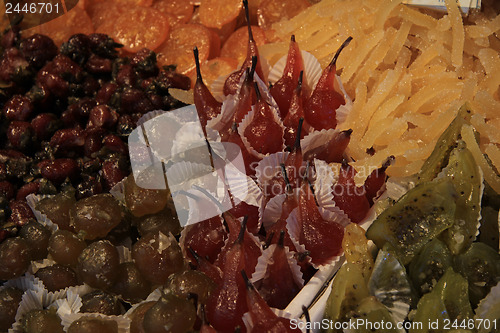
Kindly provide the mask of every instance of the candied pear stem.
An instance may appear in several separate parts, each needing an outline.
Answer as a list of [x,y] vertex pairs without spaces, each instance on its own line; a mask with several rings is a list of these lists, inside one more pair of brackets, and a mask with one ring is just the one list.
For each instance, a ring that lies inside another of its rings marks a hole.
[[248,219],[248,215],[245,215],[243,219],[240,231],[238,237],[235,241],[234,244],[242,244],[244,238],[244,234],[245,232]]
[[393,155],[392,155],[388,157],[382,165],[380,169],[380,171],[384,172],[387,168],[393,164],[395,160],[395,156]]
[[188,249],[188,251],[192,254],[196,261],[199,266],[200,262],[200,257],[193,248],[189,246]]
[[286,184],[286,187],[287,193],[291,193],[292,189],[287,173],[285,164],[284,163],[280,163],[281,171]]
[[193,52],[195,60],[197,77],[197,81],[203,82],[201,73],[201,69],[199,59],[199,52],[197,47],[196,46],[193,48]]
[[264,250],[268,248],[269,247],[274,236],[275,232],[274,231],[270,233],[266,240],[265,245],[264,243],[263,248]]
[[336,66],[336,62],[342,50],[349,45],[349,44],[353,38],[350,35],[342,44],[336,52],[329,65],[328,66],[332,68],[333,68]]
[[350,129],[346,130],[342,131],[342,132],[346,137],[350,137],[353,131],[352,129]]
[[245,15],[247,23],[249,39],[249,41],[254,41],[253,36],[253,34],[251,28],[249,14],[248,2],[247,0],[243,0],[243,3],[245,11]]
[[303,78],[304,71],[302,69],[299,74],[298,83],[297,88],[296,86],[296,91],[298,95],[301,91],[302,90]]
[[302,127],[303,127],[304,118],[302,116],[299,120],[298,129],[297,127],[297,132],[295,140],[294,149],[296,151],[300,151],[301,147],[300,144]]
[[295,41],[295,36],[296,35],[292,34],[290,40],[291,38],[291,42],[295,42],[296,40]]
[[260,101],[261,99],[261,94],[257,83],[255,81],[254,83],[254,87],[256,94],[257,101]]
[[286,231],[282,230],[281,229],[278,242],[278,246],[281,248],[285,247],[284,246],[284,242],[285,232]]
[[248,290],[255,290],[255,288],[253,284],[249,279],[244,269],[240,271],[240,272],[242,276],[246,286]]
[[247,73],[247,77],[249,77],[249,80],[252,81],[253,81],[253,79],[257,64],[257,56],[253,55],[251,59],[251,66],[250,71],[251,72]]

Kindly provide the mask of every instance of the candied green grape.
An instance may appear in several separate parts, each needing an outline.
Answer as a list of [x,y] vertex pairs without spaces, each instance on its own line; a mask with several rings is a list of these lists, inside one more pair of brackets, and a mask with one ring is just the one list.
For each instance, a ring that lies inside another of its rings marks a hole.
[[450,154],[456,145],[457,140],[459,139],[462,126],[470,122],[471,114],[469,106],[465,103],[459,110],[457,115],[444,132],[440,136],[433,151],[424,163],[419,173],[418,178],[420,182],[426,182],[434,179],[441,170],[447,165]]
[[112,289],[113,292],[119,295],[125,300],[134,303],[139,302],[147,297],[151,290],[151,285],[142,275],[136,266],[133,262],[126,262],[120,264],[119,269],[118,278]]
[[451,179],[457,192],[458,196],[456,201],[455,222],[450,228],[444,231],[441,237],[448,246],[452,254],[457,254],[468,248],[472,243],[476,237],[478,229],[478,221],[480,217],[481,207],[481,198],[483,190],[483,183],[482,174],[471,153],[465,146],[463,141],[459,139],[458,146],[450,153],[449,162],[445,169],[445,175]]
[[[390,246],[387,242],[384,249],[380,250],[377,256],[372,274],[368,283],[368,287],[371,294],[376,296],[377,300],[387,307],[391,311],[395,313],[395,319],[398,321],[404,321],[409,310],[412,300],[414,297],[408,277],[405,268],[388,248]],[[392,311],[395,309],[399,309],[399,311]],[[403,309],[406,313],[402,313]]]
[[90,317],[83,316],[79,319],[73,322],[68,328],[67,333],[118,333],[118,325],[116,321]]
[[454,264],[454,269],[468,279],[469,283],[469,293],[471,304],[475,306],[487,295],[491,288],[497,284],[500,280],[500,254],[499,254],[487,245],[475,241],[465,253],[455,257]]
[[[353,316],[357,307],[361,300],[369,296],[369,292],[360,266],[352,263],[347,263],[340,268],[335,277],[332,284],[332,290],[327,301],[324,317],[334,322],[347,320]],[[330,330],[326,332],[334,332]]]
[[30,249],[32,260],[40,260],[46,258],[48,253],[48,245],[51,234],[50,230],[43,225],[37,221],[31,220],[21,228],[19,235],[22,238],[27,242]]
[[149,214],[153,214],[161,211],[167,204],[170,198],[169,190],[155,190],[140,188],[135,182],[133,175],[131,173],[124,182],[124,191],[126,206],[134,216],[139,217]]
[[63,327],[61,323],[61,319],[56,313],[55,309],[45,310],[35,309],[23,315],[22,320],[22,324],[23,332],[30,333],[64,333]]
[[31,261],[31,252],[28,243],[23,239],[19,237],[5,239],[0,245],[0,280],[6,280],[18,277],[24,274],[27,270]]
[[[388,309],[373,296],[371,296],[362,300],[356,311],[358,315],[355,320],[359,323],[362,319],[364,321],[364,325],[359,325],[358,329],[352,331],[358,333],[387,332],[387,333],[398,332],[396,325]],[[384,323],[383,326],[380,324]]]
[[171,294],[166,294],[151,307],[144,315],[143,326],[146,333],[189,332],[193,328],[196,318],[196,311],[193,303],[185,298],[181,298]]
[[[450,266],[431,292],[424,295],[418,303],[416,314],[412,321],[424,323],[422,328],[410,330],[410,333],[417,332],[448,332],[444,329],[445,319],[453,321],[455,320],[460,321],[473,318],[473,314],[469,300],[468,293],[468,287],[467,280],[458,273],[455,273]],[[438,326],[437,330],[433,330],[427,325],[425,325],[430,322],[437,322]]]
[[213,280],[200,271],[188,270],[171,274],[165,286],[167,291],[179,297],[186,298],[191,294],[196,294],[200,303],[204,304],[212,291],[216,286]]
[[145,314],[152,306],[156,304],[156,301],[151,301],[147,302],[144,302],[137,306],[129,316],[130,320],[131,320],[130,325],[130,333],[145,333],[145,331],[143,325],[144,318]]
[[74,190],[72,191],[64,191],[55,195],[51,197],[45,198],[36,204],[36,209],[47,216],[52,222],[58,225],[60,229],[67,230],[73,230],[73,228],[70,224],[71,218],[72,213],[75,207],[76,200],[74,194]]
[[72,225],[77,232],[82,232],[85,239],[90,240],[106,237],[109,232],[120,223],[123,217],[123,211],[117,200],[111,194],[98,194],[78,201],[75,206],[74,214],[72,217]]
[[49,240],[48,251],[54,261],[55,261],[59,264],[73,267],[77,265],[79,256],[86,246],[86,243],[75,234],[71,231],[59,229],[51,235]]
[[142,237],[150,233],[154,233],[160,230],[163,234],[167,234],[171,233],[175,235],[179,234],[181,230],[180,224],[177,216],[167,205],[164,209],[157,213],[153,214],[146,215],[133,219],[133,221],[137,226],[139,232]]
[[23,295],[23,291],[19,289],[12,287],[7,287],[0,290],[0,332],[6,332],[11,326],[15,321],[15,316]]
[[106,289],[110,287],[114,284],[118,277],[119,257],[117,249],[107,240],[101,240],[92,243],[83,250],[78,259],[77,272],[81,280],[92,287],[100,289]]
[[381,249],[387,241],[393,247],[396,254],[404,265],[408,264],[411,260],[426,243],[454,224],[456,190],[449,178],[445,177],[434,181],[423,183],[410,190],[393,205],[380,214],[367,231],[367,238],[371,239]]
[[86,313],[99,313],[110,316],[115,315],[117,316],[122,314],[122,308],[120,303],[117,297],[105,292],[100,290],[96,290],[82,296],[82,305],[79,312]]
[[434,286],[444,274],[447,269],[453,265],[453,258],[447,246],[443,242],[436,238],[426,244],[417,256],[412,261],[409,266],[409,275],[413,285],[417,292],[422,295],[431,291]]
[[75,272],[71,268],[56,264],[54,265],[45,267],[40,269],[36,272],[35,276],[41,280],[47,289],[47,290],[52,292],[72,286],[78,285],[78,280]]

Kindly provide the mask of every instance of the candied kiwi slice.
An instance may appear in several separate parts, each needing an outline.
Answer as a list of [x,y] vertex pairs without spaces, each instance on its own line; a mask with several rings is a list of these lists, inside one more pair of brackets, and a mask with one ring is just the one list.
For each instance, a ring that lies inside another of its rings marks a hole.
[[444,132],[440,136],[433,151],[424,163],[418,175],[419,182],[425,182],[434,179],[438,174],[448,163],[451,152],[456,146],[456,142],[462,136],[460,135],[462,126],[470,122],[471,114],[471,110],[469,104],[464,104],[459,110],[457,115]]
[[380,214],[369,228],[366,235],[381,249],[387,242],[392,245],[394,252],[404,265],[408,264],[423,246],[429,241],[454,224],[457,194],[452,182],[447,176],[434,181],[422,183],[410,190],[393,205]]

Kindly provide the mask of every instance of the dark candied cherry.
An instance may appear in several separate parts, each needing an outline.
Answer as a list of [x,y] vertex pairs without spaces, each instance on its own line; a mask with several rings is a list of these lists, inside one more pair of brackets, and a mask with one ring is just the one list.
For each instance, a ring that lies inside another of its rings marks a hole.
[[15,318],[20,301],[21,302],[23,291],[14,287],[6,287],[1,289],[0,290],[0,331],[7,332],[12,325],[15,321]]
[[121,159],[114,158],[109,160],[104,161],[102,168],[102,177],[104,181],[105,189],[109,190],[110,189],[125,178],[129,172],[128,168],[125,168]]
[[64,156],[66,155],[77,154],[82,151],[83,147],[85,143],[85,131],[79,128],[67,128],[56,131],[50,140],[50,144],[55,150],[56,154]]
[[45,198],[39,201],[36,205],[36,209],[47,216],[53,223],[57,224],[60,229],[64,230],[68,230],[72,231],[74,229],[70,224],[71,217],[75,208],[76,199],[75,201],[74,191],[63,191],[59,193],[52,197]]
[[302,332],[299,328],[293,328],[289,319],[277,316],[255,288],[248,278],[244,270],[242,270],[241,274],[244,280],[247,289],[245,302],[246,301],[249,311],[250,317],[253,323],[253,326],[249,332]]
[[98,313],[110,316],[115,315],[122,315],[122,308],[120,303],[117,297],[101,290],[96,290],[81,296],[82,305],[79,312],[86,313]]
[[323,160],[329,163],[338,163],[342,161],[344,157],[344,153],[350,141],[350,138],[352,133],[352,129],[337,132],[334,137],[330,139],[326,145],[321,145],[315,148],[308,150],[304,155],[304,160],[313,162],[315,158]]
[[76,266],[78,262],[78,258],[83,250],[86,248],[86,243],[74,233],[70,231],[60,229],[54,232],[51,236],[49,240],[48,247],[48,251],[51,256],[53,260],[59,264],[72,267]]
[[81,84],[80,88],[83,92],[85,96],[94,96],[96,92],[101,88],[100,83],[97,79],[92,76],[87,74],[87,76],[86,74],[84,80]]
[[95,54],[91,54],[88,59],[85,65],[85,69],[90,73],[95,74],[110,74],[112,71],[113,66],[113,62],[111,59],[107,58],[101,57]]
[[27,270],[31,261],[31,252],[28,243],[23,239],[19,237],[5,239],[0,245],[0,280],[9,280],[23,275]]
[[74,182],[78,178],[79,168],[77,163],[75,160],[68,158],[60,158],[53,160],[45,160],[38,163],[38,167],[40,168],[41,175],[53,183],[58,185],[65,181],[67,177]]
[[[37,83],[42,86],[46,87],[50,92],[52,94],[60,98],[66,98],[70,91],[70,86],[68,81],[77,81],[76,77],[82,77],[82,69],[77,64],[67,57],[59,53],[52,61],[47,63],[37,74]],[[65,78],[61,77],[63,73]]]
[[35,34],[20,41],[20,49],[22,53],[28,62],[34,67],[38,69],[45,65],[46,62],[52,60],[56,56],[58,52],[58,48],[54,43],[52,39],[47,36],[39,34]]
[[6,119],[10,120],[25,121],[29,120],[34,112],[34,108],[33,104],[29,98],[25,96],[21,95],[14,95],[6,102],[3,108],[3,113]]
[[78,285],[78,280],[75,272],[70,268],[62,265],[54,264],[54,265],[41,268],[34,275],[41,280],[49,292],[54,292],[69,287]]
[[85,240],[93,240],[93,239],[106,237],[109,232],[120,223],[124,216],[123,210],[116,199],[110,193],[103,193],[82,199],[76,202],[71,224],[77,232],[81,232]]
[[[4,49],[9,48],[14,46],[18,43],[21,38],[20,32],[21,28],[14,20],[13,24],[10,24],[10,29],[9,29],[5,31],[4,32],[1,37],[0,44]],[[22,19],[19,16],[18,20]]]
[[9,202],[9,206],[11,213],[8,222],[19,227],[24,225],[28,223],[31,219],[35,219],[35,215],[33,213],[31,209],[25,200],[12,200]]
[[216,100],[208,88],[203,81],[200,68],[198,48],[194,47],[193,51],[196,64],[196,82],[193,89],[193,95],[194,101],[200,122],[204,131],[208,120],[209,120],[219,115],[221,111],[222,103]]
[[164,67],[160,72],[155,81],[157,86],[159,86],[160,90],[164,92],[168,92],[168,88],[175,88],[185,90],[189,90],[191,87],[191,79],[184,75],[180,74],[175,71],[175,67]]
[[339,48],[332,59],[329,65],[324,69],[320,78],[309,99],[307,99],[304,106],[305,114],[305,118],[308,124],[309,124],[317,130],[335,128],[337,124],[336,111],[340,105],[346,104],[344,98],[337,85],[335,77],[336,73],[336,62],[341,51],[349,44],[353,37],[349,37]]
[[184,229],[184,242],[182,243],[189,259],[193,260],[195,259],[191,252],[187,251],[188,247],[192,249],[200,256],[207,259],[209,262],[214,263],[224,244],[227,237],[227,233],[222,223],[222,220],[220,216],[215,216],[195,224],[187,225]]
[[[163,210],[157,213],[153,214],[146,215],[139,217],[133,217],[132,221],[137,227],[138,231],[141,236],[144,236],[150,233],[155,233],[160,230],[164,235],[171,233],[174,235],[178,235],[181,231],[181,227],[178,218],[176,214],[170,207],[166,206]],[[208,232],[212,232],[212,228],[205,230]],[[192,226],[200,224],[198,222]]]
[[14,197],[16,193],[14,186],[10,181],[4,180],[5,181],[0,181],[0,197],[4,197],[7,201],[9,201],[14,198]]
[[118,85],[123,86],[135,86],[137,79],[134,69],[131,64],[123,64],[118,71],[116,75],[115,81]]
[[31,252],[31,256],[33,260],[40,260],[46,258],[48,251],[49,240],[51,236],[51,233],[49,229],[40,223],[34,220],[30,220],[28,223],[22,226],[20,231],[19,236],[26,241],[29,247]]
[[99,127],[108,129],[112,129],[116,125],[119,116],[117,112],[106,105],[98,105],[91,109],[87,125],[87,128],[94,127]]
[[143,321],[143,325],[145,332],[157,333],[164,332],[188,332],[192,330],[197,317],[195,307],[192,301],[170,294],[166,294],[161,297],[150,309],[145,312]]
[[133,309],[129,316],[130,320],[130,333],[145,333],[143,324],[144,320],[145,313],[155,304],[156,304],[156,301],[149,301],[141,303],[134,309]]
[[31,310],[23,315],[21,320],[21,324],[24,332],[37,333],[64,333],[63,326],[61,322],[61,319],[54,308],[50,309],[35,309]]
[[255,88],[257,96],[257,100],[255,106],[253,118],[244,131],[244,135],[252,147],[258,152],[265,155],[277,152],[282,150],[283,142],[283,129],[279,123],[274,119],[270,105],[262,98],[257,84],[255,84]]
[[[236,93],[238,89],[239,83],[241,78],[245,73],[247,68],[251,67],[252,58],[256,57],[257,60],[259,56],[257,45],[253,37],[249,18],[248,1],[244,0],[243,3],[245,8],[245,12],[248,29],[249,40],[247,50],[247,56],[239,70],[236,71],[228,76],[224,84],[223,91],[224,95],[231,95]],[[261,66],[259,62],[257,62],[255,71],[262,80],[264,78],[263,73]]]
[[352,222],[357,223],[361,222],[365,217],[370,207],[370,204],[365,194],[367,190],[362,186],[356,186],[354,179],[355,174],[357,173],[355,169],[344,161],[343,161],[337,183],[333,185],[333,200],[335,201],[335,205],[341,209],[348,215]]
[[395,161],[395,157],[391,155],[382,165],[381,167],[371,172],[371,173],[366,179],[364,183],[365,194],[371,206],[373,204],[373,200],[377,197],[378,191],[382,189],[387,179],[386,169]]
[[151,284],[142,275],[136,266],[133,262],[126,262],[120,264],[118,269],[119,271],[118,277],[114,285],[112,286],[111,291],[116,294],[128,302],[135,303],[139,302],[147,297],[151,291]]
[[112,134],[107,134],[103,139],[103,145],[107,152],[108,153],[112,152],[117,153],[124,155],[128,155],[128,148],[126,143],[116,135]]
[[83,250],[78,258],[77,273],[80,279],[91,287],[105,290],[110,288],[118,278],[119,256],[117,249],[108,240],[100,240],[92,243]]
[[[270,88],[270,92],[279,107],[281,117],[285,118],[290,107],[291,101],[291,96],[293,96],[299,81],[299,74],[301,77],[304,70],[304,64],[298,44],[295,40],[295,35],[291,36],[289,49],[284,70],[280,79]],[[309,96],[308,87],[304,86],[299,90],[305,90],[302,92],[305,96]]]
[[83,316],[78,319],[70,324],[67,330],[67,333],[118,333],[118,326],[117,322],[113,320],[93,317],[87,316]]
[[85,140],[83,148],[85,156],[89,158],[95,158],[97,152],[102,148],[103,142],[102,144],[103,139],[106,134],[106,130],[100,127],[92,127],[85,130]]
[[116,83],[110,82],[105,82],[97,93],[96,98],[97,103],[102,104],[106,104],[110,105],[112,100],[116,95],[118,90],[118,86]]
[[[300,119],[302,119],[302,123],[305,116],[304,113],[303,101],[304,97],[303,88],[303,73],[301,70],[298,80],[298,84],[296,88],[293,92],[290,102],[288,111],[286,115],[283,119],[283,125],[285,126],[284,137],[285,145],[290,147],[296,143],[297,134],[301,140],[309,132],[304,128],[304,124],[300,124]],[[300,133],[298,129],[300,125],[300,131]]]
[[90,47],[93,53],[104,57],[113,59],[117,57],[118,53],[117,48],[121,48],[122,46],[121,44],[117,43],[111,38],[108,35],[99,33],[93,33],[88,36],[90,40]]
[[81,66],[86,62],[91,53],[91,46],[90,39],[87,35],[83,34],[75,34],[69,38],[69,40],[61,45],[60,52],[68,57]]
[[61,121],[59,121],[56,115],[52,113],[41,113],[31,120],[31,125],[34,131],[35,136],[37,140],[46,140],[50,138],[61,126]]
[[199,271],[191,270],[187,270],[185,271],[179,272],[172,274],[166,282],[164,291],[182,298],[187,298],[191,295],[197,295],[197,301],[202,304],[205,304],[210,294],[215,289],[216,283],[205,274]]
[[33,141],[33,128],[29,122],[21,121],[12,121],[9,125],[7,129],[7,137],[11,146],[15,149],[22,151],[27,150],[32,145]]
[[38,179],[34,181],[33,182],[24,184],[22,187],[17,190],[16,196],[16,200],[20,200],[24,199],[30,194],[36,194],[39,192],[40,188],[40,179]]
[[100,175],[98,174],[95,176],[86,174],[82,174],[82,180],[76,187],[75,197],[78,200],[102,193],[104,189],[103,188],[102,180]]
[[126,206],[134,216],[139,217],[149,214],[153,214],[163,210],[167,203],[170,195],[168,190],[152,190],[139,187],[135,182],[133,174],[130,174],[123,183],[124,187],[124,193]]
[[138,51],[131,59],[131,64],[135,70],[141,78],[145,78],[158,75],[159,70],[158,70],[156,53],[148,49],[145,48]]
[[119,104],[121,111],[124,113],[130,114],[139,112],[143,114],[153,110],[153,106],[147,95],[144,91],[134,88],[129,87],[125,87],[120,95]]
[[23,81],[23,76],[28,76],[29,74],[27,69],[29,64],[18,49],[14,47],[11,47],[3,51],[3,55],[0,61],[0,79],[5,82],[16,82]]
[[183,270],[184,266],[184,260],[181,249],[173,236],[157,232],[142,237],[132,246],[132,256],[138,269],[147,280],[154,284],[164,284],[172,273]]
[[132,115],[120,115],[117,123],[116,130],[117,134],[121,136],[128,136],[136,127],[135,125],[136,123],[133,118]]

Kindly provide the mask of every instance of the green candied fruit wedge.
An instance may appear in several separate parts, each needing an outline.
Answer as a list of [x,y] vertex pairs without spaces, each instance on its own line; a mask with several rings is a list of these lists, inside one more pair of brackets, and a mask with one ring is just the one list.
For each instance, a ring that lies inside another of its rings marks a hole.
[[489,184],[485,182],[485,186],[481,203],[481,209],[480,232],[478,238],[479,241],[488,245],[498,252],[499,249],[499,241],[500,237],[499,226],[500,194],[494,191]]
[[409,276],[416,291],[421,295],[425,294],[431,291],[434,286],[444,274],[448,268],[452,266],[453,262],[453,258],[447,246],[443,242],[436,238],[435,238],[424,246],[417,256],[412,260],[409,266]]
[[396,321],[400,322],[404,321],[409,311],[414,296],[411,287],[405,268],[390,250],[390,244],[387,242],[383,249],[379,251],[377,256],[372,274],[368,283],[370,294],[375,296],[379,302],[386,306],[389,311],[393,316]]
[[[333,281],[331,293],[327,301],[324,318],[332,322],[343,321],[348,320],[354,314],[357,307],[363,299],[369,296],[368,290],[362,271],[358,265],[351,263],[347,263],[340,268]],[[333,326],[323,332],[336,332]]]
[[374,297],[372,296],[362,300],[357,309],[358,317],[354,319],[357,328],[351,332],[363,333],[380,332],[394,333],[398,332],[397,327],[388,309]]
[[367,238],[372,240],[381,249],[387,241],[394,249],[395,253],[399,258],[403,265],[408,264],[411,260],[426,243],[454,224],[454,216],[456,207],[455,200],[457,196],[452,181],[447,177],[433,181],[422,183],[410,190],[392,206],[379,215],[367,231]]
[[[412,321],[424,324],[418,329],[409,330],[410,333],[441,332],[448,332],[452,327],[445,328],[446,320],[461,322],[473,318],[473,314],[468,296],[468,286],[467,281],[463,276],[455,272],[450,266],[431,292],[424,295],[418,303],[416,313]],[[436,323],[437,327],[430,327],[429,323]]]
[[500,281],[500,255],[490,247],[482,243],[474,242],[466,252],[455,257],[454,264],[454,269],[468,279],[469,283],[469,294],[471,303],[474,307],[489,293],[490,289]]
[[472,154],[467,148],[465,144],[462,140],[458,140],[456,148],[451,152],[448,165],[444,170],[445,175],[451,179],[457,192],[458,196],[456,201],[455,222],[449,229],[445,230],[441,236],[442,240],[447,244],[451,252],[455,255],[467,249],[475,239],[478,231],[479,221],[481,214],[481,199],[483,191],[483,179],[481,171],[476,163]]
[[442,169],[447,165],[450,154],[456,145],[456,142],[460,136],[462,126],[470,122],[471,112],[469,105],[464,104],[459,110],[457,115],[447,128],[438,139],[434,150],[424,163],[418,176],[419,182],[425,182],[434,179]]

